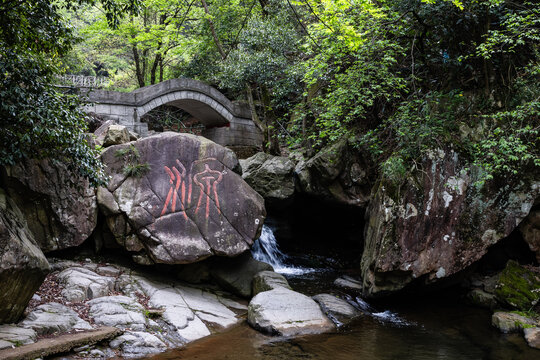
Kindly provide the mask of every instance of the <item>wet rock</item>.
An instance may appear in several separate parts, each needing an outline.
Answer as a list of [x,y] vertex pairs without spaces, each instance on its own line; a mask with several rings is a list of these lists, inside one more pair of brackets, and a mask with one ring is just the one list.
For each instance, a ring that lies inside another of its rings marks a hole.
[[42,335],[50,334],[58,332],[67,332],[73,329],[92,329],[91,325],[87,322],[81,319],[76,312],[64,305],[57,303],[47,303],[37,307],[19,324],[23,327],[33,329],[37,334]]
[[531,211],[529,215],[521,222],[519,228],[524,240],[526,241],[532,251],[536,254],[536,258],[539,263],[540,261],[540,208],[535,210]]
[[492,316],[492,325],[498,328],[502,333],[518,332],[528,327],[534,327],[540,325],[537,320],[512,312],[495,312]]
[[258,273],[253,277],[252,286],[252,292],[253,296],[254,296],[261,292],[272,290],[276,288],[280,287],[292,290],[287,280],[282,275],[272,271],[263,271]]
[[[99,201],[111,231],[119,243],[133,251],[143,251],[156,263],[179,264],[193,263],[214,255],[233,257],[247,251],[260,233],[266,214],[262,197],[247,185],[233,170],[238,167],[238,162],[233,152],[202,137],[168,132],[144,138],[130,144],[113,146],[103,152],[102,158],[112,178],[107,188],[100,189]],[[125,240],[132,235],[136,236],[142,246],[138,246],[132,241],[128,244]]]
[[[97,223],[97,204],[95,190],[89,186],[88,182],[69,173],[63,164],[53,164],[49,161],[24,160],[15,166],[6,168],[7,172],[6,182],[8,195],[14,200],[26,219],[29,229],[38,244],[44,252],[64,249],[82,244],[92,233]],[[69,183],[77,185],[70,188]]]
[[7,348],[14,346],[16,347],[27,344],[34,343],[37,339],[37,335],[35,331],[31,329],[28,329],[13,325],[0,325],[0,349]]
[[297,174],[299,182],[299,191],[308,194],[327,200],[336,201],[343,204],[361,206],[366,206],[370,198],[371,182],[369,178],[367,169],[369,165],[367,160],[368,156],[364,158],[361,153],[354,149],[347,140],[343,140],[323,149],[310,159],[299,161],[295,168],[295,173]]
[[159,353],[167,349],[167,345],[155,335],[147,332],[131,331],[116,338],[109,343],[111,348],[121,350],[124,357],[131,358],[142,357],[146,355]]
[[540,274],[527,269],[516,262],[511,260],[507,264],[505,268],[499,276],[497,285],[495,287],[495,295],[500,302],[519,310],[526,311],[537,305],[540,298]]
[[225,289],[243,297],[248,298],[252,296],[252,285],[253,277],[258,273],[262,271],[273,271],[272,265],[253,259],[250,253],[246,253],[234,259],[218,259],[213,265],[211,269],[211,274],[217,283]]
[[57,276],[59,282],[63,284],[64,288],[61,293],[68,301],[77,302],[109,295],[110,292],[114,290],[115,282],[115,278],[107,276],[100,275],[95,272],[83,267],[72,267],[60,272]]
[[273,290],[259,293],[250,301],[248,308],[248,323],[255,328],[266,333],[289,336],[320,333],[334,330],[334,324],[324,315],[319,306],[314,300],[302,294],[281,287]]
[[355,293],[360,293],[362,290],[362,283],[358,280],[346,275],[343,276],[338,278],[334,281],[334,285],[338,287],[342,288]]
[[538,349],[540,349],[540,327],[535,327],[531,328],[525,328],[524,331],[524,336],[529,346]]
[[478,173],[454,151],[435,150],[428,153],[420,166],[426,170],[409,177],[404,184],[396,184],[382,178],[372,190],[372,200],[367,210],[368,218],[366,226],[364,250],[361,263],[364,292],[369,295],[377,295],[400,290],[416,279],[421,278],[423,283],[435,283],[454,275],[478,260],[486,253],[488,248],[510,234],[527,215],[539,194],[540,182],[530,174],[523,174],[519,179],[501,185],[494,181],[486,183],[481,189],[474,185],[478,178]]
[[294,172],[295,165],[291,160],[286,157],[273,156],[262,152],[260,152],[245,160],[240,160],[240,164],[242,168],[242,178],[256,191],[268,201],[275,201],[290,200],[293,196],[295,191]]
[[145,310],[143,306],[133,299],[125,296],[105,296],[91,300],[87,303],[90,307],[89,311],[89,315],[97,325],[111,326],[123,329],[131,329],[137,331],[144,331],[147,324],[147,320],[144,314]]
[[49,265],[44,255],[35,241],[26,224],[23,215],[12,200],[0,188],[0,323],[11,323],[19,320],[32,296],[39,287],[49,271]]
[[480,289],[474,289],[469,292],[467,296],[472,303],[477,306],[487,308],[492,310],[498,307],[499,304],[495,295]]
[[355,318],[361,315],[361,312],[356,308],[347,302],[347,301],[330,294],[319,294],[312,297],[319,305],[324,313],[338,326],[340,326],[349,322]]
[[106,147],[113,145],[117,145],[126,143],[130,141],[130,135],[129,131],[125,126],[121,125],[111,124],[108,128],[103,142],[103,146]]

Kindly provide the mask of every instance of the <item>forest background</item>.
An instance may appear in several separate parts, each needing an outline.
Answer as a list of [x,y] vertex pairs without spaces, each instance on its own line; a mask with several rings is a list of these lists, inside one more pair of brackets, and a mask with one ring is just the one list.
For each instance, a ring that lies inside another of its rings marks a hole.
[[88,123],[79,108],[79,99],[54,87],[58,74],[79,74],[105,77],[108,90],[125,91],[179,77],[195,78],[215,86],[232,99],[246,102],[251,107],[254,121],[264,134],[264,150],[275,155],[292,148],[310,156],[323,147],[345,139],[360,151],[369,153],[377,170],[390,182],[400,184],[412,172],[421,171],[421,160],[428,150],[453,148],[483,173],[478,184],[496,177],[518,177],[524,167],[540,167],[540,4],[531,0],[383,0],[379,1],[357,0],[112,0],[52,1],[2,0],[0,9],[0,165],[12,164],[26,157],[49,157],[67,164],[71,170],[91,179],[95,185],[104,181],[97,151],[89,146],[84,134]]

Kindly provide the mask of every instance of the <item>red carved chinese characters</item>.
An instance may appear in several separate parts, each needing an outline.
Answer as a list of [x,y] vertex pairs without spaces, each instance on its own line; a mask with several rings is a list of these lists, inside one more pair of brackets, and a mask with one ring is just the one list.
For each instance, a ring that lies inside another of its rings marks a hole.
[[217,192],[217,184],[221,182],[223,176],[221,172],[215,170],[211,170],[208,164],[205,164],[205,170],[193,176],[194,181],[200,188],[200,193],[198,202],[195,214],[197,214],[200,208],[202,198],[204,193],[205,197],[206,203],[206,210],[205,215],[207,219],[209,215],[209,206],[211,201],[210,194],[211,188],[215,200],[218,213],[221,213],[219,202],[219,198]]
[[[217,161],[213,158],[195,161],[191,164],[189,176],[186,169],[180,161],[176,159],[177,166],[170,167],[164,166],[165,171],[169,177],[169,182],[171,186],[169,190],[163,207],[160,216],[165,215],[170,206],[171,213],[176,212],[176,208],[177,200],[180,200],[180,207],[186,220],[188,219],[186,210],[192,203],[193,188],[193,182],[197,185],[199,191],[195,213],[196,215],[203,205],[205,209],[205,217],[208,218],[210,214],[210,204],[213,200],[219,214],[221,214],[217,185],[222,181],[223,177],[222,172],[212,169],[208,163],[210,161]],[[197,171],[193,174],[195,168],[203,164],[205,169]],[[190,180],[186,187],[186,179]],[[193,201],[197,200],[195,195]]]
[[172,200],[171,208],[171,212],[175,212],[176,208],[176,203],[178,196],[178,190],[181,185],[181,195],[180,202],[184,217],[187,219],[187,215],[185,212],[185,193],[186,189],[185,186],[186,170],[182,163],[178,160],[175,161],[181,170],[180,173],[177,168],[173,166],[172,170],[165,165],[164,168],[170,178],[171,187],[168,193],[164,206],[162,210],[161,215],[162,217],[166,212],[168,207]]

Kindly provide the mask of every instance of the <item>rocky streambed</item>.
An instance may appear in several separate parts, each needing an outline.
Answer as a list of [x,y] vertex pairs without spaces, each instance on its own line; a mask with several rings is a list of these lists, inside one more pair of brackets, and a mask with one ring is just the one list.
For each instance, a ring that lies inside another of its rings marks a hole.
[[112,264],[97,264],[90,261],[78,262],[51,259],[52,270],[30,303],[23,320],[14,325],[2,325],[0,329],[1,347],[8,347],[31,343],[39,339],[71,332],[79,332],[106,326],[111,326],[122,330],[122,334],[102,345],[75,349],[76,356],[101,357],[111,357],[119,355],[126,357],[136,357],[159,352],[172,347],[177,347],[238,323],[247,310],[247,302],[214,287],[189,286],[181,282]]
[[[540,185],[536,176],[525,171],[519,180],[497,179],[478,188],[476,171],[454,149],[435,149],[426,153],[421,170],[397,185],[377,174],[367,157],[348,141],[341,141],[307,159],[295,152],[287,158],[260,154],[239,162],[232,151],[201,137],[168,132],[138,139],[124,127],[108,123],[96,132],[94,142],[105,147],[101,154],[109,180],[107,186],[92,190],[84,180],[73,178],[61,164],[31,160],[0,170],[0,324],[0,348],[18,350],[33,348],[48,339],[56,340],[55,353],[70,351],[74,357],[142,357],[218,337],[242,333],[247,326],[258,331],[252,338],[303,348],[320,341],[332,342],[348,332],[378,338],[377,333],[405,340],[408,333],[420,337],[429,319],[409,320],[410,308],[400,309],[401,298],[413,295],[420,301],[425,295],[459,287],[457,302],[490,309],[485,325],[503,333],[519,333],[521,345],[528,343],[531,349],[540,347],[538,246]],[[286,251],[299,254],[287,264],[332,268],[330,282],[326,271],[316,271],[307,276],[280,263],[275,268],[290,278],[274,273],[272,266],[253,259],[249,249],[261,250],[259,235],[266,236],[263,223],[280,222],[276,230]],[[80,255],[91,248],[90,254],[116,254],[128,260],[121,263]],[[462,339],[439,350],[458,357]],[[294,355],[324,358],[318,351]],[[354,345],[345,355],[364,353]],[[387,305],[375,305],[382,298],[395,299]],[[271,358],[283,357],[263,346]],[[363,334],[363,327],[370,328],[376,333]],[[387,331],[406,326],[406,332]],[[339,347],[326,349],[331,353],[339,353]],[[267,209],[276,219],[266,219]],[[72,251],[70,256],[62,258],[63,251]]]

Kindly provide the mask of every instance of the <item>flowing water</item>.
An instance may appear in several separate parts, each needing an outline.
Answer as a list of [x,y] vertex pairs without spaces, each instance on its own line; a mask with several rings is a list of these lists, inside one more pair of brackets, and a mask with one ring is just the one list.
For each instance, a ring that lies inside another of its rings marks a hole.
[[245,322],[224,332],[207,337],[191,343],[184,348],[171,351],[149,358],[153,360],[191,359],[206,359],[210,360],[225,359],[243,360],[254,359],[270,360],[279,359],[363,360],[540,360],[540,351],[529,348],[520,334],[503,335],[490,326],[491,312],[466,305],[455,291],[451,290],[441,294],[412,299],[403,299],[389,303],[370,304],[360,297],[339,292],[331,283],[340,273],[330,269],[319,269],[294,266],[296,259],[281,252],[271,229],[265,225],[260,239],[253,246],[253,255],[256,259],[270,263],[276,270],[287,277],[293,289],[311,295],[322,292],[336,292],[362,311],[363,315],[352,323],[341,327],[333,333],[298,337],[293,339],[267,336],[252,329]]
[[252,247],[252,254],[255,259],[259,261],[265,262],[273,266],[275,272],[285,275],[298,276],[318,271],[312,268],[301,267],[293,264],[295,260],[285,254],[280,250],[273,232],[269,226],[263,224],[263,227],[260,238],[255,241]]

